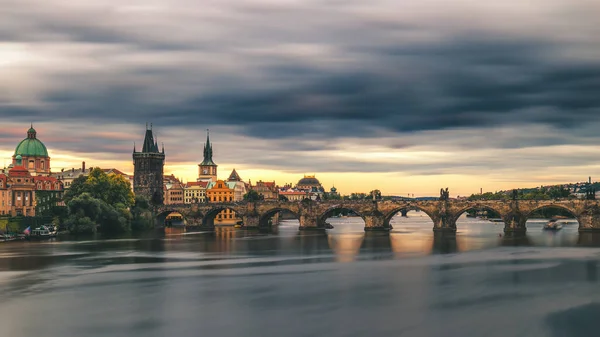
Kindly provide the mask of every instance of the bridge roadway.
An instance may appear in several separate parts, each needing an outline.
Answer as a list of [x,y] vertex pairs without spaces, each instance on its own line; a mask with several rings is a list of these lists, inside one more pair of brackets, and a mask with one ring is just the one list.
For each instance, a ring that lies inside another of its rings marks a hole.
[[157,221],[162,224],[169,213],[178,212],[184,217],[188,225],[204,230],[213,230],[215,225],[215,217],[222,210],[231,209],[241,218],[245,227],[249,229],[266,229],[270,227],[269,219],[278,212],[288,211],[298,218],[301,230],[326,229],[326,220],[337,210],[348,209],[361,216],[365,223],[365,231],[390,231],[390,219],[397,213],[411,209],[419,209],[430,217],[434,224],[433,230],[441,232],[456,232],[456,220],[465,212],[472,209],[479,210],[490,210],[498,213],[505,224],[504,232],[525,232],[527,220],[534,211],[550,207],[560,208],[571,213],[579,222],[579,231],[600,231],[600,203],[595,200],[510,200],[466,201],[449,199],[436,201],[346,201],[338,200],[332,201],[270,202],[265,201],[257,202],[185,204],[177,205],[163,205],[156,208],[155,213]]

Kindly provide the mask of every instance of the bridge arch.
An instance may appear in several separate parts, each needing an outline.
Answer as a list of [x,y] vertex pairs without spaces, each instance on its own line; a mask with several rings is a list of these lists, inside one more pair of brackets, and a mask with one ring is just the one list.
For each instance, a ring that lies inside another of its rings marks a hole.
[[359,206],[344,204],[340,204],[336,205],[333,205],[328,208],[320,213],[317,218],[317,228],[326,228],[327,224],[326,220],[333,215],[335,211],[340,211],[345,210],[350,211],[356,214],[366,223],[366,219],[362,211],[360,211]]
[[403,204],[396,207],[394,208],[390,211],[384,216],[384,228],[390,228],[391,226],[391,222],[394,216],[399,212],[406,211],[414,209],[418,209],[420,211],[424,213],[433,221],[433,217],[430,211],[430,210],[427,209],[418,205],[419,204]]
[[295,210],[289,207],[282,206],[278,206],[276,207],[265,211],[259,215],[259,228],[266,228],[272,226],[269,223],[273,216],[282,212],[287,212],[293,214],[293,216],[299,220],[300,220],[300,216],[296,209]]
[[208,210],[206,212],[202,219],[202,227],[208,228],[212,228],[216,225],[234,225],[241,221],[243,215],[239,208],[232,205],[221,204],[215,206]]
[[172,215],[177,215],[181,216],[181,221],[182,221],[184,225],[188,225],[189,217],[187,213],[175,208],[168,208],[170,209],[165,209],[161,211],[155,217],[156,221],[156,225],[161,226],[167,226],[168,224],[168,218]]
[[454,213],[453,223],[457,223],[455,222],[466,212],[470,210],[483,210],[490,211],[499,215],[501,219],[505,221],[507,215],[503,213],[504,212],[500,210],[489,205],[476,203],[476,204],[469,205],[464,207],[460,209]]
[[582,222],[580,218],[581,214],[574,209],[565,205],[561,204],[546,204],[542,205],[536,206],[529,210],[524,214],[524,222],[526,223],[531,217],[535,213],[542,210],[547,209],[559,209],[564,211],[573,216],[573,218],[577,220],[580,229]]

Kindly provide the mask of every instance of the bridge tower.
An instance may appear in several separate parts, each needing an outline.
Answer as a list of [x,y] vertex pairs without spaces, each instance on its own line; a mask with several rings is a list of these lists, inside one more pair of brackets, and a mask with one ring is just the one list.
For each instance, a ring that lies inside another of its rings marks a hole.
[[199,165],[199,172],[198,181],[208,181],[217,182],[217,164],[215,164],[212,158],[213,154],[212,144],[210,143],[209,134],[209,130],[207,130],[207,137],[206,142],[204,148],[204,156],[203,160]]
[[152,125],[149,130],[146,124],[146,131],[143,146],[141,152],[137,152],[135,146],[133,152],[134,176],[133,186],[135,195],[141,195],[146,197],[154,205],[163,205],[163,176],[165,155],[163,146],[161,151],[159,151],[158,144],[153,134]]

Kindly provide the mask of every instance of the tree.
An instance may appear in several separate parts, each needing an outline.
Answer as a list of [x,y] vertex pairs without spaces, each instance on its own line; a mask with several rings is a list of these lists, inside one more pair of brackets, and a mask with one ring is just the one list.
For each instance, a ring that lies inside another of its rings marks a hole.
[[284,195],[279,195],[278,200],[284,202],[289,202],[289,199]]
[[135,204],[135,199],[129,183],[125,178],[119,175],[107,174],[99,168],[94,168],[87,177],[81,176],[75,179],[65,195],[65,201],[69,210],[66,224],[70,231],[77,233],[86,232],[94,232],[98,229],[105,233],[120,233],[130,231],[133,217],[131,210]]
[[110,205],[119,203],[131,208],[135,201],[134,195],[131,189],[131,184],[123,176],[114,174],[108,175],[99,168],[94,168],[87,177],[82,175],[75,179],[72,183],[70,188],[65,194],[64,201],[68,204],[72,199],[85,193],[89,193],[92,198],[98,199],[103,201]]
[[65,192],[64,196],[64,200],[65,204],[68,204],[72,199],[77,197],[83,194],[84,193],[88,192],[86,187],[87,177],[80,175],[80,176],[74,179],[71,184],[70,188]]
[[65,222],[65,224],[71,233],[95,233],[97,229],[97,221],[102,211],[101,201],[92,197],[89,193],[83,193],[76,197],[72,198],[68,204],[69,215]]
[[145,197],[141,196],[136,196],[135,200],[135,204],[131,211],[131,226],[132,230],[143,230],[152,228],[154,225],[153,218],[151,210],[151,206],[149,202]]
[[257,191],[253,190],[249,190],[243,197],[243,199],[244,201],[253,202],[264,200],[264,195],[258,193]]

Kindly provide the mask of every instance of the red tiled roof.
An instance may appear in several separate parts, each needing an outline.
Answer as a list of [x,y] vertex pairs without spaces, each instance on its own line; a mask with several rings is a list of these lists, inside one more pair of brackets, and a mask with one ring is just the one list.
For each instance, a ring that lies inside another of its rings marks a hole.
[[54,177],[40,176],[34,176],[34,181],[46,181],[55,182],[58,180]]
[[17,166],[12,168],[9,170],[9,176],[20,176],[22,177],[30,175],[29,172],[25,167],[21,166]]
[[280,191],[279,194],[282,195],[303,195],[307,194],[305,192],[297,191]]
[[204,187],[204,188],[208,185],[208,181],[201,181],[199,182],[188,182],[186,185],[186,187],[199,186]]

